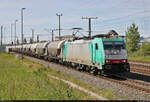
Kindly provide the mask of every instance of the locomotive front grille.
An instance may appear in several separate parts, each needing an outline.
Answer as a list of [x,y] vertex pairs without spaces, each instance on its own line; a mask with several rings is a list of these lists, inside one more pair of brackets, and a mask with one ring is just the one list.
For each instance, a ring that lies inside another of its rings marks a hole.
[[113,73],[117,73],[124,72],[125,71],[123,65],[121,64],[108,64],[104,66],[104,71],[106,72]]

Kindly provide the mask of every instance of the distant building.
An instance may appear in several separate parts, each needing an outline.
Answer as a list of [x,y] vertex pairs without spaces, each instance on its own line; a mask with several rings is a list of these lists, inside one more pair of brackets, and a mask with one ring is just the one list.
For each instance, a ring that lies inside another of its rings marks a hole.
[[146,37],[148,38],[144,38],[140,40],[141,45],[144,41],[145,42],[150,43],[150,37]]
[[107,34],[108,37],[110,38],[121,37],[125,39],[126,39],[126,36],[120,35],[114,30],[110,30]]
[[111,30],[108,32],[108,36],[111,37],[118,37],[119,35],[115,30]]
[[150,37],[144,38],[145,37],[140,37],[140,41],[139,45],[141,46],[143,42],[148,43],[150,44]]
[[[63,35],[65,36],[60,36],[60,40],[73,40],[74,36],[72,35]],[[59,37],[57,36],[56,35],[55,40],[59,40]]]

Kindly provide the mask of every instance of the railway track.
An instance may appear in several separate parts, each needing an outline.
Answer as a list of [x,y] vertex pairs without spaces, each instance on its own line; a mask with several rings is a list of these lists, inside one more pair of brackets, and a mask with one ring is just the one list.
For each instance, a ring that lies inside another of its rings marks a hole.
[[137,68],[146,70],[150,70],[150,66],[147,66],[139,64],[130,63],[130,66],[133,68]]
[[145,62],[133,61],[129,61],[131,69],[132,72],[136,72],[141,73],[146,75],[150,75],[150,63],[149,62]]
[[[122,81],[115,79],[102,76],[96,75],[95,77],[99,78],[112,82],[122,85],[128,87],[141,91],[148,93],[150,93],[150,88],[145,88],[149,86],[150,86],[150,83],[144,82],[139,81],[128,78],[126,80]],[[29,57],[33,59],[31,60],[37,60],[35,59],[40,60],[42,60],[40,63],[41,64],[43,64],[42,61],[44,60],[42,59],[34,58],[30,56],[26,56],[26,58]],[[90,75],[94,76],[93,75],[93,74],[88,72],[82,71],[79,72],[87,74]],[[72,70],[76,70],[77,71],[75,68],[69,67],[68,66],[66,67]],[[52,63],[57,65],[59,65],[53,62],[46,61],[44,62]],[[137,70],[134,70],[134,72],[137,72]],[[64,68],[64,65],[60,65],[63,66]],[[131,71],[133,71],[132,69]]]
[[[141,82],[135,81],[136,80],[127,79],[128,82],[132,83],[132,84],[131,84],[124,82],[116,80],[111,79],[109,78],[103,77],[103,79],[109,80],[109,81],[117,83],[121,85],[122,85],[135,89],[146,92],[146,93],[150,93],[150,89],[137,86],[138,85],[133,85],[133,82],[134,83],[142,85],[146,86],[145,85],[148,86],[149,86],[149,84]],[[101,76],[100,78],[102,78]]]
[[[96,75],[97,78],[99,78],[110,81],[115,83],[129,87],[135,89],[146,92],[146,93],[150,93],[150,89],[148,88],[146,88],[138,86],[139,85],[146,86],[146,87],[150,86],[150,83],[147,83],[134,80],[127,78],[125,79],[127,80],[121,81],[114,79],[102,76]],[[93,74],[86,72],[82,72],[90,75],[94,75]],[[139,84],[137,85],[132,85],[134,84]]]
[[141,67],[146,69],[150,69],[150,62],[145,62],[133,61],[129,61],[130,65],[134,67]]
[[129,60],[129,63],[135,63],[145,65],[150,66],[150,62],[138,61],[133,60]]
[[[142,91],[147,92],[145,93],[150,93],[150,89],[148,88],[141,87],[136,85],[132,85],[135,84],[136,84],[148,87],[149,85],[150,87],[150,83],[142,82],[134,80],[127,78],[126,79],[123,83],[123,81],[121,81],[114,79],[102,76],[96,75],[95,77],[110,81],[115,83],[119,83],[118,84],[126,86],[132,88]],[[82,71],[79,72],[87,74],[90,75],[94,76],[93,75],[93,74],[88,72]],[[70,69],[76,70],[78,70],[71,67],[67,67]]]
[[145,70],[143,69],[131,68],[131,72],[136,72],[141,73],[146,75],[150,75],[150,71]]
[[132,80],[128,78],[127,77],[127,81],[135,83],[141,85],[146,86],[150,86],[150,83],[146,83],[133,80]]

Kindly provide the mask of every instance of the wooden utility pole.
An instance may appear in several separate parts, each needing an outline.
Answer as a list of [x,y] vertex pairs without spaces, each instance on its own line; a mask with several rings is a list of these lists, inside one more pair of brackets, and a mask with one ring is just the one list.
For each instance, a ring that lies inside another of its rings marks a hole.
[[88,19],[89,21],[89,36],[91,39],[91,19],[97,19],[99,17],[82,17],[82,19]]

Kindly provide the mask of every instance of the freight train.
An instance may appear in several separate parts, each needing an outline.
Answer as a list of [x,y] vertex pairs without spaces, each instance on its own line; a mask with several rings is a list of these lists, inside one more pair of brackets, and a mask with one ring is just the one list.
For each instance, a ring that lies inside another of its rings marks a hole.
[[46,60],[51,61],[58,63],[60,63],[66,65],[71,66],[79,70],[83,70],[97,74],[103,75],[104,74],[118,74],[126,72],[130,72],[130,66],[128,62],[127,55],[124,38],[118,37],[113,38],[101,37],[93,37],[95,38],[87,39],[65,40],[57,41],[50,41],[38,43],[28,44],[12,46],[7,46],[6,49],[7,52],[13,52],[22,53],[26,55],[33,56],[38,58],[42,58]]

